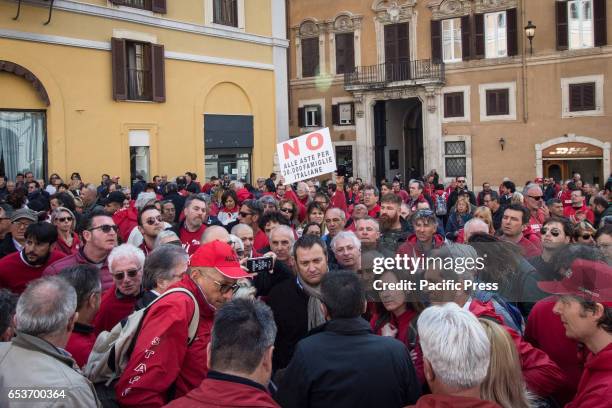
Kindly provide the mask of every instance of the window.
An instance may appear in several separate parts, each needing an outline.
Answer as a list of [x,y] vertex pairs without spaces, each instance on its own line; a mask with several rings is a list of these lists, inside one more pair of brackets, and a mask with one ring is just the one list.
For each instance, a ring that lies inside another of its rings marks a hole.
[[309,106],[303,107],[304,111],[304,127],[317,127],[322,126],[321,119],[321,110],[320,106],[316,105]]
[[238,27],[238,7],[237,0],[214,0],[213,9],[213,23],[223,25],[234,27]]
[[592,0],[572,0],[567,3],[568,9],[568,20],[569,42],[569,48],[572,49],[589,48],[594,46],[594,28]]
[[445,143],[445,177],[467,177],[467,173],[466,143],[463,141],[449,141]]
[[570,110],[571,112],[595,110],[596,105],[595,100],[596,85],[595,82],[588,83],[569,84],[569,94]]
[[28,112],[20,111],[0,111],[0,174],[14,181],[18,172],[32,171],[36,179],[44,178],[44,162],[45,112],[32,111]]
[[486,106],[487,116],[509,115],[509,89],[492,89],[486,91]]
[[302,54],[302,77],[316,77],[319,73],[319,41],[318,36],[314,38],[306,38],[301,40]]
[[354,33],[349,33],[335,34],[336,60],[336,74],[340,74],[353,72],[355,67],[354,44]]
[[354,125],[354,105],[351,101],[350,103],[339,103],[332,106],[332,121],[333,125],[337,125],[344,126]]
[[451,92],[444,94],[444,117],[449,118],[464,117],[464,92]]
[[462,60],[462,41],[461,18],[450,19],[442,20],[442,37],[443,59],[444,62],[457,62]]
[[339,176],[343,176],[348,179],[348,178],[353,176],[353,149],[351,145],[336,145],[335,147],[337,168],[338,168],[337,173]]
[[113,38],[111,44],[113,75],[113,98],[118,101],[127,100],[165,102],[165,95],[164,49],[162,45],[132,41],[123,39]]
[[485,58],[494,58],[505,57],[508,55],[506,11],[500,11],[502,12],[489,13],[485,14]]
[[517,120],[516,82],[512,82],[480,84],[479,87],[480,121]]
[[166,13],[166,0],[111,0],[112,3],[116,5],[129,7],[152,11],[158,13]]

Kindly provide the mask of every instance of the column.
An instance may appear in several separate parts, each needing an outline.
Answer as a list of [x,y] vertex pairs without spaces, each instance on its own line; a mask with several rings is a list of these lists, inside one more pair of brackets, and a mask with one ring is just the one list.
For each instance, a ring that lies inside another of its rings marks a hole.
[[354,153],[354,161],[356,164],[356,170],[355,177],[361,177],[365,183],[373,182],[373,175],[374,165],[373,156],[374,152],[373,123],[373,107],[376,101],[373,97],[360,94],[355,94],[356,124],[356,150]]
[[434,168],[443,177],[445,178],[443,162],[443,151],[442,134],[440,102],[440,87],[425,87],[425,91],[421,95],[422,102],[424,155],[424,171],[426,174]]

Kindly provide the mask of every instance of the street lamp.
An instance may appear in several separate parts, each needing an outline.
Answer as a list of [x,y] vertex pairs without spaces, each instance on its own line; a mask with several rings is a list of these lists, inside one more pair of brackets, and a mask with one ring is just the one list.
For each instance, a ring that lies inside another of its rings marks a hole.
[[533,49],[532,42],[535,35],[536,26],[531,22],[533,21],[528,21],[528,25],[524,27],[526,36],[529,40],[530,44],[530,54],[533,55]]

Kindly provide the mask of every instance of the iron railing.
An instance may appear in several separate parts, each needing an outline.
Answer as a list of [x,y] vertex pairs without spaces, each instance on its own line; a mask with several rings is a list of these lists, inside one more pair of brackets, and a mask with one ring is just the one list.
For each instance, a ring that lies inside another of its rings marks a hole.
[[417,60],[413,61],[396,63],[386,63],[370,66],[355,67],[355,71],[344,74],[344,82],[345,88],[356,87],[384,87],[393,82],[414,81],[421,81],[444,82],[445,76],[444,64],[427,60]]

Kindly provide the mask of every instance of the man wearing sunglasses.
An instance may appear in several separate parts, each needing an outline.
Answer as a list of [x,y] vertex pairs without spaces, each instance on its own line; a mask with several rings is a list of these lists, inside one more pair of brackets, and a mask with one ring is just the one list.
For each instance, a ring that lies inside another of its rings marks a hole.
[[583,193],[581,189],[576,189],[571,192],[571,206],[566,206],[564,209],[564,216],[568,218],[575,224],[585,219],[589,221],[593,225],[595,221],[595,217],[593,212],[585,203],[585,198]]
[[191,258],[189,271],[182,276],[182,280],[169,288],[179,287],[190,291],[197,301],[199,313],[199,322],[196,336],[192,343],[188,344],[188,327],[196,307],[190,297],[183,293],[172,293],[159,300],[148,310],[144,319],[129,362],[115,388],[118,402],[123,407],[161,406],[168,402],[169,388],[173,388],[173,397],[178,398],[200,385],[208,372],[207,361],[207,347],[210,339],[215,311],[232,298],[233,293],[239,288],[236,280],[249,277],[248,273],[242,269],[232,247],[224,242],[215,240],[201,245]]
[[10,217],[10,229],[0,244],[0,259],[12,253],[19,252],[23,249],[25,242],[25,232],[28,226],[38,221],[36,213],[30,209],[25,208],[19,209],[13,212]]
[[98,209],[83,218],[82,223],[82,235],[84,243],[79,252],[68,256],[55,262],[45,269],[43,275],[57,275],[63,269],[70,266],[87,263],[95,266],[99,268],[103,291],[113,287],[114,281],[109,271],[107,260],[108,256],[117,244],[118,229],[113,219],[104,210]]
[[524,191],[525,205],[530,211],[529,227],[533,233],[539,234],[543,223],[549,217],[548,208],[544,204],[542,190],[538,184],[532,183],[527,186]]
[[146,256],[154,249],[154,244],[159,233],[166,227],[161,214],[155,205],[145,205],[140,212],[138,216],[138,228],[144,238],[140,248]]
[[461,194],[467,194],[469,197],[469,201],[472,205],[476,206],[476,198],[473,192],[468,189],[466,177],[461,176],[460,177],[456,177],[456,181],[457,185],[456,189],[450,193],[448,201],[448,208],[451,208],[455,206],[457,200]]

